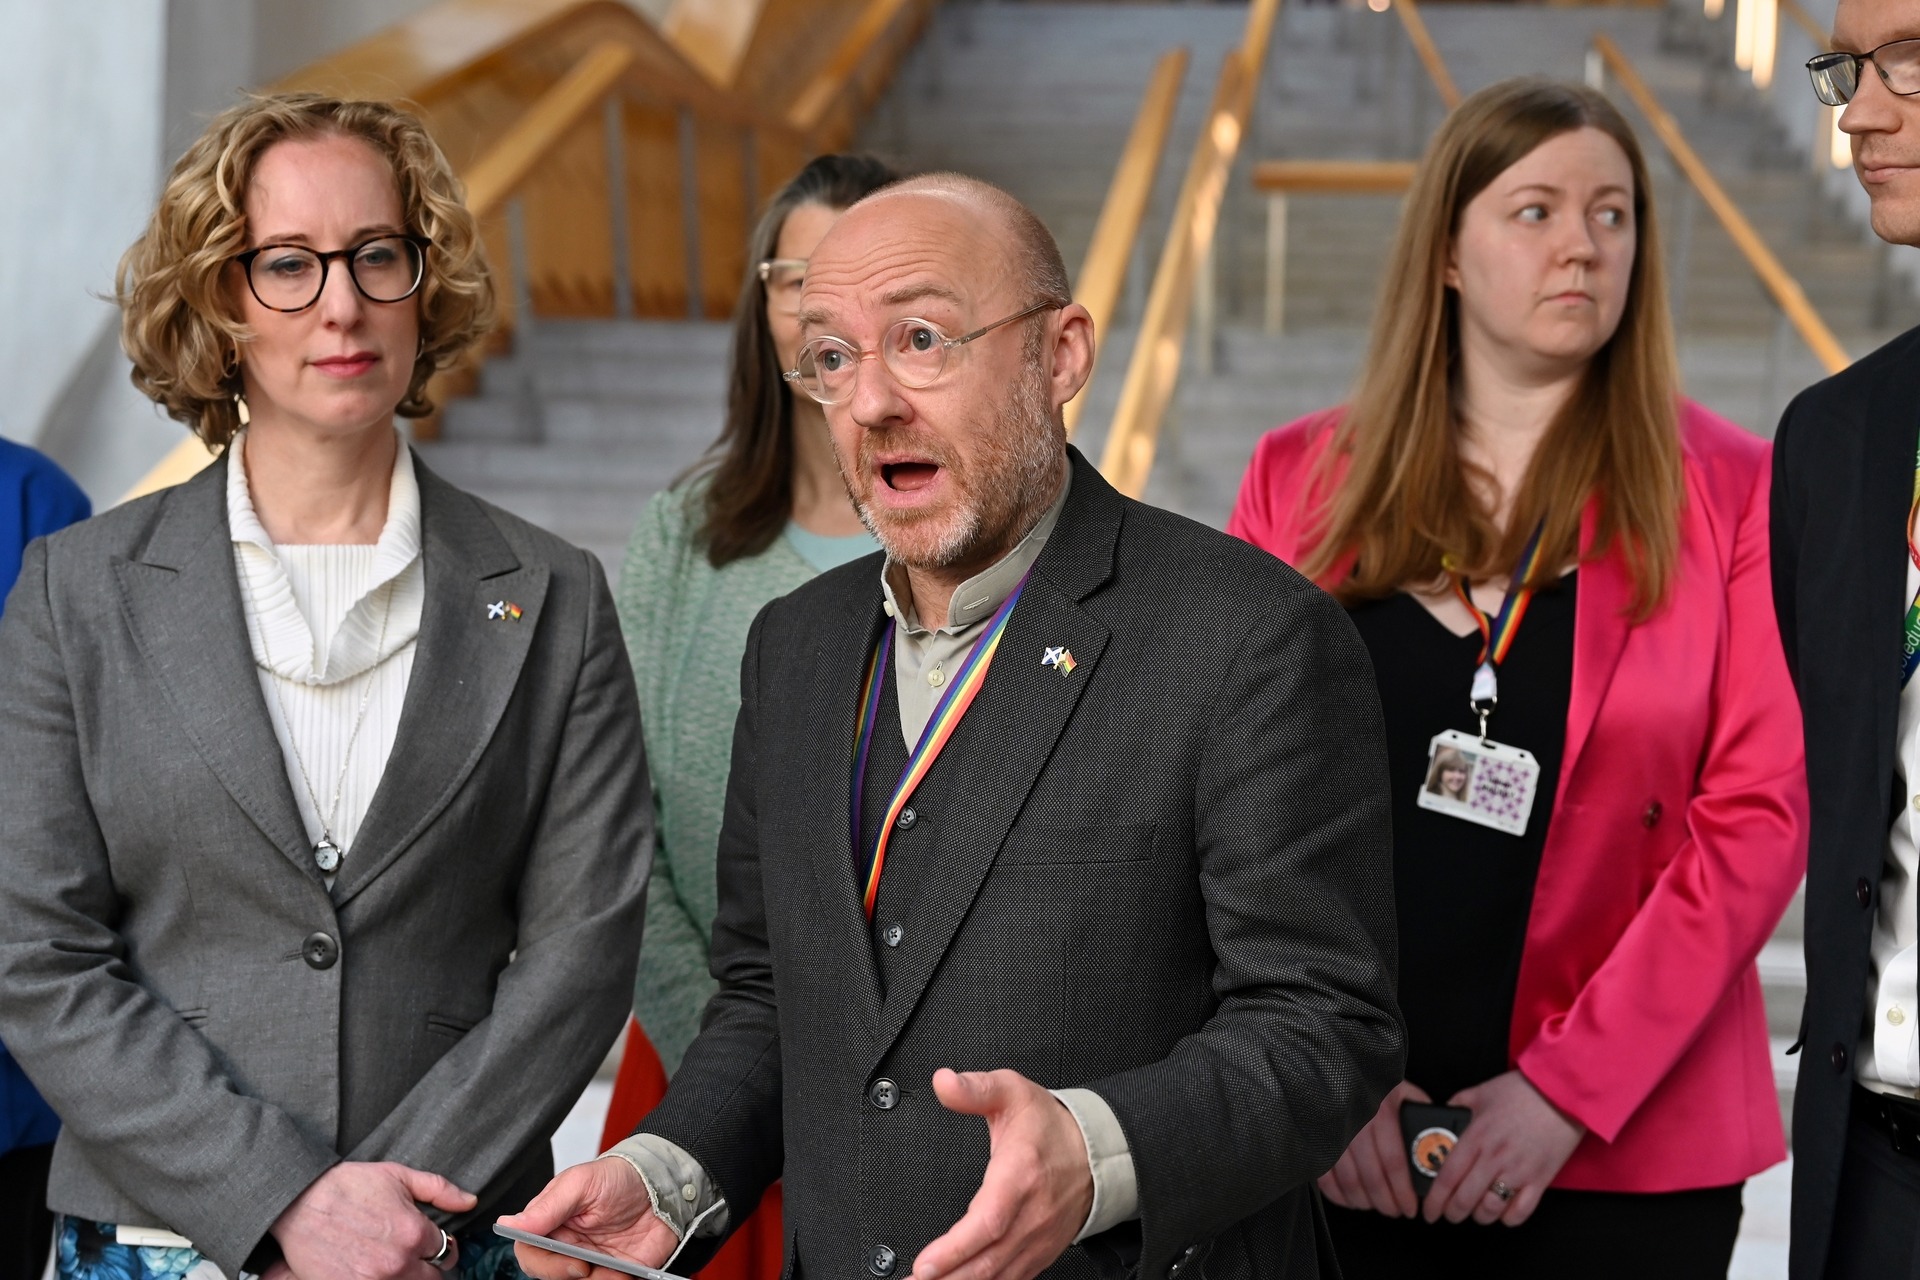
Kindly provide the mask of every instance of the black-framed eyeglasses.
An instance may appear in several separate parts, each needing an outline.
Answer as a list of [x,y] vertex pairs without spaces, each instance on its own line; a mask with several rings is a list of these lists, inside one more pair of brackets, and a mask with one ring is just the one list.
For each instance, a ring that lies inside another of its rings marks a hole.
[[887,328],[877,352],[865,352],[842,338],[827,336],[813,338],[802,345],[794,368],[783,373],[784,380],[797,385],[822,405],[835,405],[852,396],[860,361],[879,356],[898,382],[911,389],[922,389],[936,380],[945,369],[949,351],[967,344],[1000,327],[1067,304],[1059,301],[1044,301],[953,339],[932,322],[916,317],[901,318]]
[[298,244],[268,244],[234,255],[245,271],[250,289],[261,305],[279,312],[299,312],[311,306],[321,298],[332,261],[342,259],[357,290],[368,300],[383,303],[399,302],[413,295],[421,286],[430,238],[412,235],[382,235],[342,250],[323,252]]
[[1830,52],[1817,55],[1805,63],[1818,99],[1828,107],[1847,106],[1857,91],[1863,63],[1871,63],[1885,86],[1895,95],[1908,96],[1920,93],[1920,38],[1908,38],[1885,43],[1864,54]]
[[758,275],[764,286],[769,303],[782,314],[793,315],[798,313],[801,288],[808,259],[797,258],[761,260],[757,268]]

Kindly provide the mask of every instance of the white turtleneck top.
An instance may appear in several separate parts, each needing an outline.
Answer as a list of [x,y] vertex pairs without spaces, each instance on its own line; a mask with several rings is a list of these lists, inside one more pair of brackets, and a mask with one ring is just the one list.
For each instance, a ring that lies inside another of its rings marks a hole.
[[345,856],[350,854],[394,743],[413,663],[424,598],[419,494],[408,448],[402,439],[396,451],[385,524],[376,545],[275,545],[256,516],[246,476],[244,431],[232,444],[227,483],[229,524],[250,642],[264,698],[310,843],[329,835]]

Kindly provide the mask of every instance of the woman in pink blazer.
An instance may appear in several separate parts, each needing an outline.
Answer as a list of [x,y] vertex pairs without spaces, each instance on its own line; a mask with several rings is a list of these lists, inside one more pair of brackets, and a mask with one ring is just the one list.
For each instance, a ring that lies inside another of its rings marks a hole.
[[[1644,159],[1629,127],[1599,93],[1540,81],[1509,81],[1470,97],[1438,132],[1410,192],[1365,370],[1351,405],[1278,428],[1259,443],[1228,529],[1293,564],[1342,599],[1373,655],[1387,725],[1395,809],[1401,1000],[1411,1036],[1407,1078],[1321,1183],[1347,1276],[1725,1276],[1738,1226],[1742,1182],[1785,1156],[1755,958],[1803,875],[1807,806],[1798,711],[1774,624],[1767,555],[1767,446],[1680,396]],[[1423,1104],[1468,1108],[1470,1119],[1422,1110]]]

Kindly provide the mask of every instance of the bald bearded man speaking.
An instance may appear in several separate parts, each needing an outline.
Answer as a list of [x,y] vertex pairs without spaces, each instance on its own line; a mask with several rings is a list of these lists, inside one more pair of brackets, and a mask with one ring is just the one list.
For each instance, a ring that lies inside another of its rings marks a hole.
[[[1401,1075],[1384,738],[1368,657],[1339,607],[1277,560],[1212,530],[1119,496],[1065,440],[1061,410],[1091,374],[1094,335],[1045,226],[1003,191],[949,174],[888,187],[846,211],[811,255],[800,305],[805,344],[790,379],[823,404],[847,488],[886,553],[825,574],[761,612],[748,642],[720,853],[711,967],[721,986],[662,1104],[612,1153],[564,1172],[509,1225],[656,1266],[691,1273],[784,1174],[788,1275],[820,1277],[1313,1277],[1327,1265],[1313,1179],[1329,1168]],[[545,1280],[587,1276],[586,1265],[523,1244],[520,1265]]]

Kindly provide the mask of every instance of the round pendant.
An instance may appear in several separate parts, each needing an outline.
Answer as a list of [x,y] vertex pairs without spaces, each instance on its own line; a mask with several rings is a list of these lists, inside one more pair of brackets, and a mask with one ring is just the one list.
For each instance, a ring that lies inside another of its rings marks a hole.
[[337,870],[341,861],[341,850],[330,838],[324,837],[313,847],[313,854],[316,865],[324,873],[331,874]]

